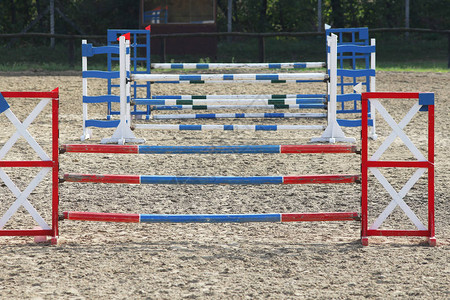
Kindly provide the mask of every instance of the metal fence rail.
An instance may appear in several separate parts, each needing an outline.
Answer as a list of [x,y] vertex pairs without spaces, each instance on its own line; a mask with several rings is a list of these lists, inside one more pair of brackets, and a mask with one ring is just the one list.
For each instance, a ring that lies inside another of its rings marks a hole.
[[[204,32],[202,33],[184,33],[162,34],[156,34],[152,35],[152,39],[162,39],[161,48],[162,46],[161,57],[162,62],[166,62],[166,40],[170,38],[193,37],[241,37],[258,38],[258,55],[260,63],[265,61],[265,39],[273,37],[319,37],[325,34],[322,32],[276,32],[258,33],[236,32]],[[70,64],[73,65],[74,59],[73,54],[76,40],[80,41],[84,39],[106,42],[106,35],[75,35],[59,34],[39,33],[29,32],[27,33],[12,33],[0,34],[0,38],[7,39],[28,38],[35,37],[63,39],[69,40],[68,46],[69,60]],[[448,47],[447,51],[448,63],[448,68],[450,68],[450,30],[437,30],[418,28],[377,28],[375,29],[369,29],[369,33],[406,33],[439,34],[446,35],[448,39]]]

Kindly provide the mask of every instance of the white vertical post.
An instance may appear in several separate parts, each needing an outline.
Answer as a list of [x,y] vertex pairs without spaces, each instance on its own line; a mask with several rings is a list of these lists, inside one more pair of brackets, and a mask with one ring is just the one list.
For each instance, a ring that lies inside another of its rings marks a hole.
[[330,98],[328,104],[328,117],[327,120],[329,125],[336,121],[337,101],[336,103],[337,97],[337,40],[337,35],[332,34],[328,39],[330,48],[329,59],[330,78],[329,83],[329,92]]
[[124,36],[121,36],[120,39],[119,53],[120,75],[120,124],[118,128],[120,132],[121,139],[118,142],[118,144],[124,144],[125,142],[124,138],[125,134],[125,131],[129,124],[127,124],[127,96],[126,89],[127,83],[126,52],[126,41]]
[[129,65],[128,68],[126,63],[130,61],[129,56],[127,59],[127,46],[125,36],[120,36],[119,41],[119,56],[120,78],[120,122],[114,133],[112,137],[108,139],[102,139],[101,142],[102,144],[111,143],[115,143],[123,145],[128,142],[139,143],[145,142],[145,139],[139,139],[135,137],[130,127],[130,110],[128,109],[129,105],[127,96],[130,94],[129,87],[130,86],[127,79],[128,72],[127,71],[130,67]]
[[330,143],[341,142],[348,142],[352,143],[356,142],[355,138],[347,138],[337,122],[336,118],[337,104],[337,39],[337,35],[331,33],[331,37],[327,37],[327,44],[331,50],[328,56],[327,54],[328,59],[327,64],[330,71],[329,89],[328,114],[328,125],[321,137],[313,138],[312,137],[311,142],[326,142]]
[[[372,105],[371,107],[370,105],[370,112],[371,118],[373,121],[373,125],[371,133],[371,137],[374,141],[375,140],[377,139],[375,119],[376,116],[376,112]],[[370,61],[370,68],[374,70],[376,69],[376,53],[372,51]],[[370,79],[370,92],[376,92],[376,76],[371,76]],[[371,41],[371,46],[376,46],[376,42],[374,38],[372,38]]]
[[[81,137],[81,141],[83,141],[87,139],[90,139],[91,135],[91,130],[86,127],[85,123],[88,119],[88,104],[83,102],[82,106],[83,108],[83,134]],[[83,77],[82,80],[82,93],[83,97],[88,95],[88,89],[87,87],[88,83],[88,79]],[[86,56],[82,56],[82,72],[87,71],[87,58]],[[82,44],[87,44],[87,40],[82,40]]]
[[[126,105],[126,121],[131,127],[131,110],[130,103],[127,99],[131,99],[131,84],[129,80],[125,80],[125,86],[126,100],[127,98]],[[131,55],[129,52],[128,55],[125,51],[125,70],[126,68],[125,78],[129,78],[126,76],[131,76]],[[130,42],[129,40],[125,40],[125,49],[129,49],[131,52],[130,46]]]

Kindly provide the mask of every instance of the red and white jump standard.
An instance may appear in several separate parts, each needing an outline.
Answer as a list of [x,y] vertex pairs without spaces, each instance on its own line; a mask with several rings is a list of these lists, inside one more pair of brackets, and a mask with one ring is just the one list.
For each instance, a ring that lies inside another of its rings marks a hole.
[[[4,114],[14,126],[16,130],[0,150],[0,178],[14,195],[16,199],[7,210],[0,218],[0,236],[50,236],[53,244],[57,242],[58,230],[58,158],[59,153],[58,148],[58,117],[59,93],[58,88],[50,92],[4,92],[0,93],[0,114]],[[34,120],[42,111],[51,100],[52,111],[51,115],[52,123],[51,137],[52,141],[51,151],[52,151],[51,157],[47,154],[31,135],[27,129]],[[29,196],[50,171],[52,179],[52,220],[51,225],[48,225],[38,212],[28,200]],[[20,137],[23,137],[42,160],[12,161],[2,160],[11,149]],[[3,168],[17,168],[15,167],[38,168],[42,168],[35,177],[23,191],[20,191],[8,175],[4,172]],[[40,99],[40,101],[32,111],[28,117],[22,122],[15,116],[6,100],[9,98],[29,98]],[[6,224],[22,205],[30,214],[37,224],[39,229],[3,229]]]
[[[362,93],[362,166],[361,170],[362,186],[361,215],[361,240],[363,245],[368,245],[368,236],[422,236],[427,237],[429,245],[436,246],[434,212],[434,93],[410,93],[376,92],[374,93]],[[403,199],[412,187],[425,172],[427,172],[428,182],[427,192],[428,196],[428,227],[424,225]],[[391,133],[369,159],[368,146],[368,126],[367,113],[369,99],[373,108],[379,113],[392,129]],[[369,170],[379,182],[387,191],[393,199],[369,228],[368,223],[368,180]],[[403,130],[417,112],[428,112],[428,157],[426,158],[407,136]],[[379,99],[413,99],[417,101],[401,121],[397,124],[381,104]],[[379,229],[382,224],[392,212],[398,205],[417,228],[417,230],[387,230]],[[381,168],[416,168],[415,172],[400,191],[396,191],[380,171]],[[400,138],[413,155],[416,160],[392,161],[380,160],[380,158],[396,138]]]

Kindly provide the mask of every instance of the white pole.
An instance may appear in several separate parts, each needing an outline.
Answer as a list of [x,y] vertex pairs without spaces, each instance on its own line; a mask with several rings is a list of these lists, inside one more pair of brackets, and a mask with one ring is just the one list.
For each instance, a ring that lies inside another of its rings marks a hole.
[[[90,139],[91,134],[91,130],[86,127],[85,123],[88,119],[88,105],[87,103],[83,103],[82,108],[83,106],[83,134],[81,137],[81,141],[83,141],[87,139]],[[88,96],[88,90],[87,86],[88,82],[87,83],[88,78],[83,78],[82,81],[82,95],[84,96]],[[82,56],[82,72],[87,71],[87,58],[86,56]],[[82,40],[82,44],[87,44],[87,40]]]
[[328,123],[336,122],[336,115],[337,107],[336,109],[337,102],[336,104],[337,92],[337,48],[336,50],[337,44],[337,35],[332,34],[330,38],[330,62],[329,60],[330,66],[330,73],[329,90],[330,98],[328,108]]
[[356,142],[355,138],[347,138],[342,130],[339,125],[336,118],[337,104],[337,39],[337,35],[331,33],[331,36],[327,37],[327,44],[330,48],[330,52],[328,56],[328,60],[327,64],[330,72],[329,90],[329,94],[330,98],[328,104],[328,123],[327,127],[323,133],[321,137],[312,138],[310,142],[325,142],[329,143],[342,142],[348,142],[352,143]]
[[129,121],[131,120],[129,113],[130,113],[129,104],[127,100],[127,97],[130,93],[129,89],[130,85],[127,81],[127,70],[129,70],[130,66],[127,67],[127,62],[130,62],[129,54],[126,53],[128,41],[125,40],[125,36],[121,35],[119,39],[119,56],[120,78],[120,122],[114,133],[112,137],[108,139],[102,139],[101,142],[102,144],[111,143],[115,143],[123,145],[128,142],[139,143],[144,143],[146,139],[140,139],[136,138],[131,130]]
[[[372,105],[370,109],[371,113],[371,117],[373,121],[373,125],[371,134],[371,138],[374,140],[378,139],[377,138],[375,122],[376,112]],[[370,92],[376,92],[376,76],[371,76],[370,79]],[[372,54],[371,52],[370,64],[370,68],[374,70],[376,69],[376,54],[374,51]],[[371,46],[375,46],[376,45],[376,41],[373,37],[371,40]]]
[[[125,53],[125,67],[126,71],[125,76],[127,76],[127,74],[131,74],[131,55]],[[127,100],[126,103],[126,121],[131,127],[131,111],[130,102]],[[131,100],[131,85],[130,81],[126,80],[125,82],[126,84],[125,89],[126,87],[125,93],[126,91],[126,98]],[[130,49],[130,42],[129,40],[125,40],[125,49]]]

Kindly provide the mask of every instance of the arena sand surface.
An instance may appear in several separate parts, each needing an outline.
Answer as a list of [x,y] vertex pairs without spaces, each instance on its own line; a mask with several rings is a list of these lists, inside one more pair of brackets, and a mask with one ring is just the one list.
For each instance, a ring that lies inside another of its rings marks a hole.
[[[361,247],[359,239],[360,227],[358,222],[256,224],[122,224],[64,221],[60,223],[60,238],[57,246],[34,244],[31,238],[0,238],[0,298],[7,299],[177,299],[183,298],[206,299],[322,299],[389,298],[450,299],[450,226],[449,183],[450,73],[421,73],[377,72],[377,91],[435,92],[436,98],[436,234],[438,246],[433,248],[424,245],[421,238],[370,238],[370,247]],[[358,184],[257,186],[151,186],[75,183],[65,183],[60,185],[60,211],[72,210],[102,212],[145,213],[239,213],[359,211],[360,189]],[[65,154],[60,157],[60,174],[73,173],[175,175],[278,175],[360,173],[359,157],[355,154],[323,155],[155,155]],[[78,73],[47,74],[36,73],[0,74],[0,91],[47,91],[60,87],[60,143],[81,143],[79,139],[82,130],[81,79]],[[149,145],[300,144],[321,133],[316,131],[252,132],[214,132],[136,131],[137,136],[146,138]],[[191,94],[268,93],[311,93],[324,91],[324,84],[282,85],[247,84],[243,85],[220,84],[209,86],[189,86],[171,85],[155,87],[154,93]],[[426,223],[425,175],[410,192],[405,199],[422,221]],[[48,177],[30,197],[30,202],[49,221],[50,190]],[[389,195],[371,178],[370,211],[372,221],[390,201]],[[30,132],[39,137],[44,149],[49,149],[50,139],[46,133],[50,127],[48,109],[30,127]],[[425,141],[425,114],[419,114],[405,130],[421,146]],[[219,120],[220,124],[287,124],[324,123],[312,120],[248,120]],[[400,209],[396,209],[383,228],[414,228]],[[30,228],[34,223],[22,207],[5,228]],[[6,159],[27,159],[36,157],[22,138]],[[397,189],[401,188],[413,171],[408,170],[386,170],[386,175]],[[21,170],[17,173],[6,171],[22,190],[35,174],[37,170]],[[411,102],[387,101],[386,106],[398,121],[406,112]],[[408,150],[397,139],[385,158],[397,159],[410,158]],[[10,100],[13,110],[22,119],[37,102]],[[1,215],[14,199],[3,183],[0,187]],[[380,120],[378,127],[379,139],[371,143],[371,150],[380,144],[389,132],[386,124]],[[1,145],[9,138],[12,128],[2,115]],[[94,130],[93,138],[86,143],[95,144],[113,132],[106,130]],[[105,91],[103,82],[91,81],[89,92],[94,96]],[[100,106],[89,109],[91,115],[104,116],[105,107]],[[359,147],[359,129],[345,129],[346,135],[357,137]]]

